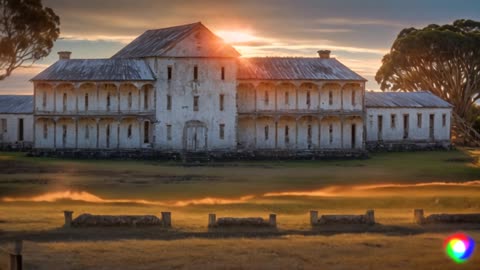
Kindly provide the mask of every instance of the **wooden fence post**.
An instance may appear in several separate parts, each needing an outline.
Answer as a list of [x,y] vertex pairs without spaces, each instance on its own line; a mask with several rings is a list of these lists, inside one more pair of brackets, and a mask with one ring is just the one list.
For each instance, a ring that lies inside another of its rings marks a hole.
[[312,210],[311,212],[310,210],[310,221],[311,225],[316,225],[318,222],[318,211],[316,211]]
[[371,209],[366,211],[366,220],[367,224],[372,225],[376,224],[375,223],[374,210]]
[[211,227],[215,226],[216,224],[216,214],[212,213],[210,215],[209,213],[208,220],[208,226]]
[[424,215],[424,210],[422,209],[414,209],[414,222],[417,224],[423,224],[425,220]]
[[276,227],[277,223],[276,222],[276,214],[270,214],[269,217],[269,225],[273,227]]
[[64,226],[66,228],[70,228],[71,226],[73,211],[69,211],[67,210],[65,211],[64,212],[65,223]]
[[171,227],[171,212],[161,212],[163,226],[166,227]]
[[14,246],[12,253],[10,253],[10,265],[9,270],[22,270],[23,268],[23,263],[22,254],[23,244],[22,240],[16,240]]

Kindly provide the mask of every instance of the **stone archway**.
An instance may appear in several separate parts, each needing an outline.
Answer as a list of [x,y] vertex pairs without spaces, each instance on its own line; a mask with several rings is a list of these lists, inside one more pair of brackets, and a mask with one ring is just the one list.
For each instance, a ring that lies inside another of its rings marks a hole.
[[183,134],[183,143],[184,149],[188,152],[199,152],[207,150],[207,136],[208,132],[207,125],[200,121],[196,120],[186,121]]

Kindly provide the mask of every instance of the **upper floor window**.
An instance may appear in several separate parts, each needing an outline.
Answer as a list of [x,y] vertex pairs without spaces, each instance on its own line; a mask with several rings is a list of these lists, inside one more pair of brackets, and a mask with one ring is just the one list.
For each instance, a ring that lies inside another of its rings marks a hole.
[[172,79],[172,66],[168,66],[167,69],[167,79],[170,80]]
[[396,128],[396,116],[397,115],[393,114],[391,116],[391,128]]
[[198,66],[194,66],[193,74],[194,80],[198,80]]
[[221,80],[225,80],[225,67],[221,67]]
[[106,102],[107,110],[110,110],[111,104],[111,97],[110,93],[107,93]]
[[62,101],[63,107],[63,111],[66,111],[67,109],[67,93],[64,93],[63,96],[63,103]]
[[355,91],[352,91],[351,96],[352,106],[356,106],[356,95]]
[[219,99],[220,111],[224,111],[224,94],[220,94],[219,97]]
[[149,106],[149,92],[146,90],[144,93],[144,109],[147,110],[148,110]]
[[84,97],[84,104],[85,110],[88,110],[89,104],[89,96],[87,92]]
[[47,99],[47,93],[45,92],[43,92],[42,101],[42,107],[46,108],[44,107],[46,107]]
[[329,102],[328,100],[329,105],[333,105],[333,92],[331,91],[329,91],[329,100],[328,98]]
[[171,110],[172,108],[172,99],[171,95],[167,95],[167,110]]
[[269,102],[269,96],[268,91],[265,91],[264,98],[264,102],[265,106],[268,106]]
[[219,138],[223,140],[224,138],[224,134],[225,124],[220,124],[219,127]]
[[285,92],[285,105],[288,105],[289,103],[289,92]]
[[420,114],[417,114],[417,128],[422,128],[422,114],[418,113]]
[[132,105],[132,94],[130,91],[128,94],[128,108],[131,109]]
[[199,96],[194,96],[193,103],[193,111],[198,111],[199,109]]
[[311,104],[311,96],[310,91],[307,91],[306,96],[306,104],[309,108]]

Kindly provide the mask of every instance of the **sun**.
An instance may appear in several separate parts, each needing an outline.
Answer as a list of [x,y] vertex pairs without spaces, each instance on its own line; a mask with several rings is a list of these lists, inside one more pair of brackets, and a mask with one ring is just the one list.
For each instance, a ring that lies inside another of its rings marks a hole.
[[252,41],[256,40],[256,37],[250,33],[238,31],[222,30],[221,31],[217,31],[216,34],[220,37],[227,43],[232,43],[230,44],[239,43],[243,43]]

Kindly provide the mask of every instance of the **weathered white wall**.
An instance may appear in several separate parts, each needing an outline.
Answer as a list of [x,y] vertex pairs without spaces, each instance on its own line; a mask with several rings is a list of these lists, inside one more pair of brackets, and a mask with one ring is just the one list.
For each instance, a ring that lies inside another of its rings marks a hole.
[[[156,87],[156,116],[157,122],[155,130],[156,141],[154,146],[158,149],[170,149],[179,150],[183,149],[186,138],[184,138],[184,131],[186,123],[190,121],[199,121],[205,124],[207,129],[207,150],[231,150],[236,148],[236,118],[237,114],[236,101],[236,66],[235,59],[178,58],[153,58],[148,61],[157,78]],[[219,138],[219,124],[225,124],[224,140]],[[198,112],[193,109],[194,96],[199,96]],[[220,111],[220,94],[224,94],[224,111]],[[194,66],[198,66],[198,80],[194,81],[193,74]],[[171,125],[172,133],[171,141],[167,137],[167,125]],[[168,66],[172,66],[172,79],[168,80],[167,74]],[[171,95],[171,110],[167,110],[167,95]],[[225,67],[225,80],[221,80],[221,67]]]
[[[33,114],[0,114],[0,144],[11,144],[19,142],[19,127],[19,119],[23,119],[24,123],[24,129],[23,133],[24,137],[23,142],[32,143],[33,141]],[[1,118],[6,120],[6,127],[2,127],[2,122]]]
[[[382,135],[383,141],[400,141],[404,140],[419,141],[431,141],[429,127],[429,115],[434,113],[434,141],[446,141],[450,140],[451,114],[451,109],[447,108],[367,108],[366,113],[367,142],[373,142],[378,141],[378,115],[383,115],[383,130]],[[404,139],[404,115],[409,114],[409,123],[408,138]],[[396,124],[395,128],[391,128],[391,116],[392,114],[396,115]],[[422,120],[422,125],[420,129],[417,125],[417,114],[421,114]],[[443,113],[446,115],[446,125],[443,127],[442,118]]]

